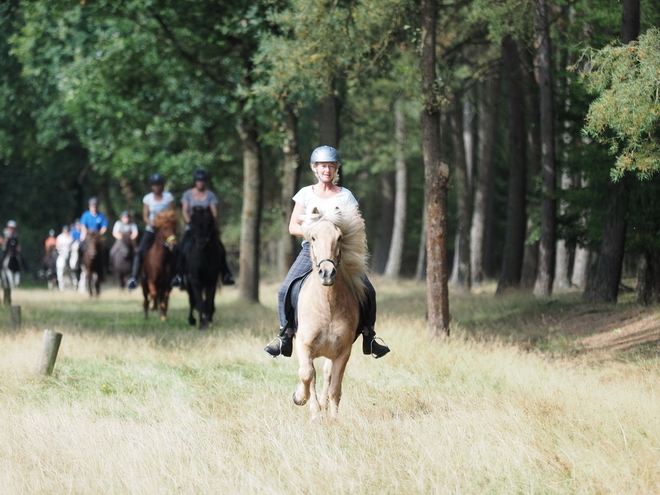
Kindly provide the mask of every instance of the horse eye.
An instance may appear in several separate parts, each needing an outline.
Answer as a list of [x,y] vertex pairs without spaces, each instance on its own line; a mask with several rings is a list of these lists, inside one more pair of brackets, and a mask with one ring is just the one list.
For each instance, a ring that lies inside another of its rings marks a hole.
[[315,242],[316,238],[314,237],[311,238],[312,242]]

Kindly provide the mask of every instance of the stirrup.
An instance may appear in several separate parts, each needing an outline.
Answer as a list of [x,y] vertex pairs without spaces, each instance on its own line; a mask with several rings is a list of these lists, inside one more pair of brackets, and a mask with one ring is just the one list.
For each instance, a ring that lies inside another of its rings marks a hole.
[[270,341],[264,349],[272,358],[277,358],[282,356],[283,339],[279,336],[277,336]]
[[373,357],[377,359],[384,356],[391,351],[382,338],[375,336],[371,339],[370,346],[370,353]]

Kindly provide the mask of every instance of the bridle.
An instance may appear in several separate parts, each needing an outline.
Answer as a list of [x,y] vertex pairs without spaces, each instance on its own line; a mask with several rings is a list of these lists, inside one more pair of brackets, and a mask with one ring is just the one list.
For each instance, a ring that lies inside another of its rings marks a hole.
[[176,239],[176,236],[173,234],[164,239],[163,246],[168,249],[171,250],[173,249],[174,245],[173,241],[177,240]]

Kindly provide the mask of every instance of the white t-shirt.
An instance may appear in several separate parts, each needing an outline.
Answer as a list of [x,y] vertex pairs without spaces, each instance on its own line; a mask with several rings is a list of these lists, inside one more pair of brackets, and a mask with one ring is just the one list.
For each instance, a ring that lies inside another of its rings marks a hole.
[[71,249],[71,247],[74,241],[73,237],[68,233],[60,233],[56,239],[56,246],[60,255],[68,255]]
[[294,195],[293,200],[298,203],[302,204],[305,208],[305,211],[313,203],[322,205],[331,208],[335,206],[341,208],[346,205],[353,205],[358,206],[358,202],[351,192],[351,191],[344,187],[343,186],[338,194],[330,198],[322,198],[316,195],[313,189],[313,184],[302,188]]
[[[153,192],[146,194],[143,199],[143,203],[149,207],[149,220],[152,225],[158,213],[167,209],[170,203],[174,202],[174,197],[171,193],[167,191],[163,191],[161,200],[156,200]],[[154,232],[153,228],[147,225],[146,230]]]

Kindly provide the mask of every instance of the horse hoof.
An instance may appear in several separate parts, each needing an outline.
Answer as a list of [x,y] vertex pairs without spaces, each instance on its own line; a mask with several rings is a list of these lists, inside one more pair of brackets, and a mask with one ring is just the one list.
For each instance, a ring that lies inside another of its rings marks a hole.
[[307,401],[306,400],[300,401],[298,401],[296,396],[296,392],[294,392],[292,396],[293,403],[299,406],[303,406],[305,405]]
[[188,319],[189,324],[192,326],[194,326],[196,323],[196,319],[191,317],[191,318]]

